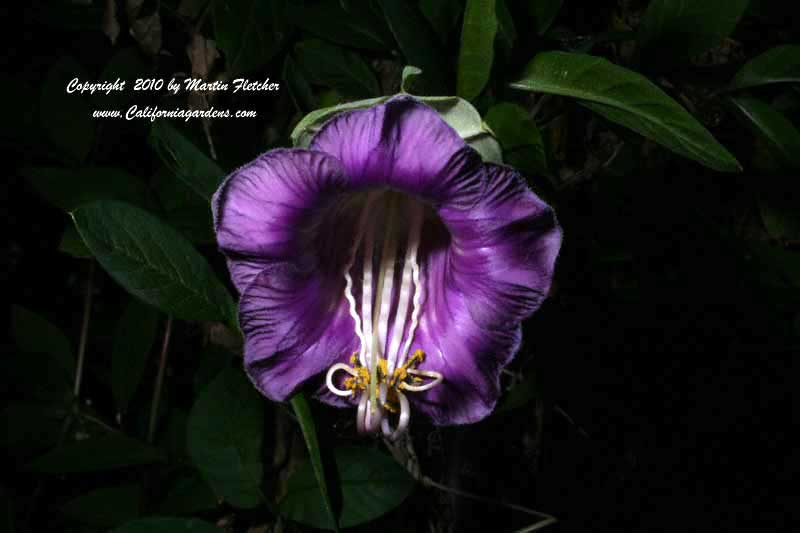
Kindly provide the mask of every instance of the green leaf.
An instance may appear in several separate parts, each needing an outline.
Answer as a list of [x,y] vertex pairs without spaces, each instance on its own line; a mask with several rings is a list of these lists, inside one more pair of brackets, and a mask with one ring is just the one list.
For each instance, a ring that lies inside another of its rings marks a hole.
[[45,354],[52,357],[59,370],[65,377],[70,378],[75,374],[75,362],[70,342],[62,330],[39,315],[30,311],[23,307],[14,304],[12,308],[12,336],[17,347],[23,352],[31,354]]
[[563,0],[529,0],[528,4],[530,12],[534,20],[534,25],[538,34],[542,35],[550,28],[562,5]]
[[717,171],[733,172],[741,170],[739,163],[705,128],[682,107],[659,88],[643,76],[598,57],[560,52],[545,52],[537,55],[527,66],[523,78],[511,84],[513,88],[577,98],[580,103],[611,121],[621,124],[683,156],[697,161]]
[[510,13],[506,4],[505,0],[497,0],[496,5],[496,14],[498,26],[498,37],[508,50],[512,49],[517,38],[517,33],[512,14]]
[[[452,95],[451,97],[416,97],[421,101],[434,108],[447,123],[471,146],[479,152],[485,161],[502,162],[502,156],[499,145],[491,133],[484,125],[480,115],[474,107],[467,101]],[[291,134],[291,138],[295,147],[307,147],[313,137],[328,120],[343,112],[371,107],[386,102],[390,96],[352,102],[318,110],[308,114],[298,123]]]
[[772,238],[782,241],[796,241],[800,240],[800,211],[790,193],[780,197],[775,194],[771,194],[767,197],[759,198],[759,209],[763,223],[767,231]]
[[191,514],[215,508],[217,505],[217,499],[214,493],[206,482],[198,475],[192,475],[179,478],[169,490],[159,507],[159,514],[174,515]]
[[221,530],[213,524],[196,519],[186,518],[160,517],[149,517],[136,520],[115,529],[110,533],[220,533]]
[[267,64],[283,45],[288,33],[286,0],[215,0],[213,11],[214,32],[218,44],[225,56],[227,69],[231,74],[236,75],[256,70]]
[[489,80],[494,54],[494,41],[498,27],[494,0],[467,0],[461,37],[461,43],[458,64],[457,95],[467,100],[471,100],[479,95]]
[[736,90],[773,83],[800,82],[800,45],[782,45],[769,50],[747,62],[738,72],[727,86],[726,90]]
[[374,73],[359,55],[355,53],[317,39],[313,39],[299,42],[295,48],[297,60],[312,83],[337,89],[345,95],[355,98],[365,98],[380,94],[380,88]]
[[295,127],[290,136],[293,146],[300,148],[305,148],[309,146],[312,138],[328,120],[343,112],[348,111],[367,108],[384,102],[390,98],[388,95],[380,97],[357,101],[324,108],[313,111],[305,116]]
[[446,89],[447,63],[442,51],[439,39],[428,21],[420,10],[416,2],[410,2],[406,0],[377,0],[380,6],[389,27],[405,59],[405,64],[411,64],[420,68],[423,72],[423,81],[420,85],[423,94],[442,94]]
[[305,113],[314,108],[315,104],[315,98],[312,89],[307,80],[306,76],[288,53],[285,58],[283,70],[283,78],[287,86],[290,97],[298,110]]
[[129,484],[120,486],[97,489],[70,501],[62,507],[62,511],[66,516],[83,523],[100,527],[112,527],[127,522],[139,516],[143,493],[141,485]]
[[[66,407],[60,407],[56,405],[45,405],[34,403],[13,403],[4,407],[0,419],[6,429],[3,433],[0,441],[7,454],[30,459],[47,451],[57,444],[68,411]],[[4,376],[6,380],[18,378],[22,376],[6,373]],[[34,378],[41,378],[37,374]]]
[[[326,528],[339,531],[339,521],[334,510],[324,468],[314,421],[306,398],[302,392],[292,397],[290,401],[300,426],[309,453],[310,461],[306,464],[310,464],[308,479],[312,480],[312,485],[317,497],[308,503],[315,503],[323,509],[313,514],[324,521]],[[293,514],[284,508],[285,499],[281,504],[281,510],[293,519],[297,519]]]
[[507,394],[503,396],[494,412],[495,415],[508,412],[525,406],[539,395],[539,390],[536,385],[535,376],[531,375],[525,375],[523,379],[514,386]]
[[72,363],[71,355],[69,361],[61,361],[54,355],[41,352],[32,352],[20,349],[0,359],[0,371],[5,378],[6,384],[6,397],[19,401],[25,400],[35,404],[39,404],[57,409],[72,405],[75,370],[69,371],[65,368]]
[[67,93],[68,82],[76,78],[82,82],[88,78],[80,65],[72,58],[62,57],[49,70],[42,86],[40,96],[40,120],[50,140],[56,149],[72,161],[83,162],[89,154],[94,144],[95,132],[95,125],[92,121],[90,105],[79,92]]
[[784,288],[791,287],[800,288],[800,253],[787,250],[779,246],[761,242],[750,241],[746,243],[747,249],[746,258],[753,263],[753,267],[761,283],[770,287],[777,287]]
[[536,125],[528,116],[528,112],[518,104],[507,102],[501,102],[491,107],[486,116],[486,123],[491,128],[504,150],[509,150],[526,145],[542,145],[541,133]]
[[216,243],[213,226],[212,214],[207,203],[200,208],[190,205],[163,213],[163,219],[187,238],[190,242],[200,245],[206,245]]
[[749,0],[652,0],[644,14],[638,32],[638,37],[642,47],[658,51],[659,57],[669,60],[682,60],[701,53],[718,44],[733,31],[748,6]]
[[401,92],[408,93],[413,93],[414,91],[413,87],[419,82],[419,78],[422,73],[421,69],[410,65],[408,65],[403,68],[401,79]]
[[746,97],[732,97],[730,100],[751,128],[778,152],[786,164],[794,168],[800,168],[800,134],[793,124],[780,113],[775,110],[768,104],[758,99]]
[[110,167],[88,167],[74,170],[51,167],[27,167],[20,171],[47,202],[66,211],[70,211],[81,205],[104,199],[116,199],[142,206],[148,205],[146,184],[141,180],[121,169]]
[[[188,454],[186,441],[188,420],[188,411],[178,407],[173,407],[165,414],[167,419],[164,429],[156,443],[167,452],[168,456],[173,462],[184,463],[188,458]],[[163,412],[167,409],[159,409]]]
[[184,237],[150,213],[125,203],[113,201],[100,201],[77,209],[72,215],[80,234],[100,263],[118,283],[131,293],[168,314],[184,320],[217,320],[233,323],[236,312],[231,295],[218,279],[207,262]]
[[290,12],[290,18],[296,26],[318,37],[343,46],[382,51],[391,48],[387,37],[388,30],[381,27],[383,21],[377,20],[371,16],[368,9],[359,9],[346,12],[342,7],[339,0],[324,0],[318,3],[307,6],[299,5],[293,6]]
[[470,103],[463,99],[456,97],[422,97],[422,101],[436,110],[445,121],[473,148],[478,152],[484,160],[497,163],[502,163],[502,155],[499,144],[492,134],[490,130],[486,128],[480,115]]
[[161,120],[153,124],[150,135],[150,143],[157,152],[167,167],[177,176],[202,197],[209,201],[223,180],[225,173],[216,162],[199,149],[178,130],[167,121]]
[[420,0],[419,4],[420,10],[429,23],[431,27],[438,35],[440,42],[444,44],[448,43],[450,36],[455,29],[460,17],[463,7],[461,0]]
[[560,27],[547,31],[544,37],[557,42],[560,48],[564,51],[585,54],[590,53],[592,49],[602,44],[613,43],[628,41],[635,41],[637,37],[636,32],[631,30],[621,31],[617,31],[613,30],[590,34],[579,34],[565,27]]
[[220,374],[222,370],[229,366],[234,355],[229,351],[218,345],[210,344],[204,347],[200,355],[197,369],[194,376],[193,384],[195,393],[199,393],[201,391]]
[[314,107],[320,109],[339,105],[344,103],[344,97],[335,89],[325,89],[320,91],[317,98],[317,105]]
[[160,214],[164,221],[168,223],[192,242],[198,244],[209,244],[215,242],[212,214],[208,201],[199,195],[181,179],[164,167],[161,167],[152,178],[151,183],[161,207]]
[[789,115],[793,115],[800,112],[800,84],[791,84],[784,89],[782,86],[775,96],[771,101],[771,105],[779,112]]
[[83,240],[78,233],[73,223],[69,223],[62,235],[59,245],[58,250],[75,258],[82,259],[86,259],[93,258],[93,255]]
[[[336,461],[340,477],[343,501],[340,523],[342,528],[351,527],[371,521],[399,506],[413,490],[414,481],[404,469],[389,457],[372,448],[360,447],[344,447],[335,449]],[[303,463],[289,480],[286,495],[279,505],[281,513],[293,520],[314,527],[325,529],[332,529],[333,525],[325,509],[319,485],[315,479],[313,464]]]
[[147,360],[156,338],[159,313],[156,309],[134,298],[128,304],[118,322],[114,334],[114,342],[112,352],[111,385],[116,407],[119,412],[126,412],[129,402],[133,397],[145,371]]
[[522,152],[517,149],[524,149],[526,158],[525,168],[521,168],[514,164],[520,170],[526,173],[533,171],[537,174],[549,174],[546,154],[541,134],[534,121],[528,118],[528,112],[516,103],[502,102],[491,107],[486,116],[486,123],[493,132],[503,149],[506,161],[510,162],[508,154],[514,151]]
[[264,433],[264,400],[258,393],[240,368],[230,368],[223,371],[199,396],[189,415],[187,438],[189,453],[193,463],[217,495],[237,507],[250,508],[266,502],[260,488],[263,477],[262,448]]
[[146,444],[117,432],[111,432],[101,437],[92,438],[68,443],[47,453],[36,459],[30,464],[30,468],[38,472],[58,474],[101,471],[159,462],[165,459],[163,452]]

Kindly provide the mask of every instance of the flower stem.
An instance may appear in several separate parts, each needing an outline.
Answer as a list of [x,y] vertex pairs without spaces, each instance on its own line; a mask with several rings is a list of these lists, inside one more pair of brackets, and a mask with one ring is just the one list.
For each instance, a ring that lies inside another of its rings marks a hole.
[[172,317],[168,316],[167,318],[160,357],[158,370],[155,387],[152,399],[150,416],[148,429],[147,440],[150,444],[153,442],[155,434],[157,416],[165,372],[168,351],[172,327]]
[[77,364],[76,368],[73,392],[73,398],[76,403],[79,397],[82,381],[83,372],[90,320],[92,301],[93,282],[95,267],[95,260],[89,261],[89,267],[86,290],[84,301],[82,322],[79,343]]

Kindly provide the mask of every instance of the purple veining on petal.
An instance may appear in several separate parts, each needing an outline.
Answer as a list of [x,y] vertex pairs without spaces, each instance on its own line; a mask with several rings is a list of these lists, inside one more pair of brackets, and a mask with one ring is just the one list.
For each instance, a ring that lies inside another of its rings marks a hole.
[[[548,292],[562,236],[552,210],[533,193],[513,169],[485,163],[431,108],[406,95],[371,108],[342,114],[329,121],[313,139],[309,150],[277,150],[232,173],[214,197],[215,226],[220,247],[227,257],[234,283],[242,294],[240,305],[241,324],[246,337],[245,364],[252,381],[270,398],[282,401],[313,376],[323,380],[327,368],[346,369],[354,350],[373,374],[382,360],[390,375],[380,389],[385,402],[393,369],[410,365],[406,392],[392,392],[403,409],[399,420],[408,416],[407,407],[425,412],[437,425],[476,422],[492,410],[499,394],[499,373],[518,350],[521,340],[520,322],[538,308]],[[338,406],[364,404],[365,389],[352,388],[357,371],[351,369],[328,377],[338,396],[323,385],[318,392],[319,399]],[[411,359],[408,349],[425,351],[425,360]],[[358,425],[373,424],[369,417]]]
[[436,424],[468,423],[481,419],[493,409],[499,394],[499,373],[518,350],[521,339],[520,322],[540,306],[550,288],[556,256],[561,243],[561,235],[552,210],[533,193],[514,170],[496,165],[486,165],[487,187],[481,201],[456,223],[452,218],[448,221],[454,243],[444,252],[430,257],[425,271],[428,299],[416,343],[429,355],[424,368],[438,371],[448,377],[441,386],[413,398],[420,410],[426,412]]

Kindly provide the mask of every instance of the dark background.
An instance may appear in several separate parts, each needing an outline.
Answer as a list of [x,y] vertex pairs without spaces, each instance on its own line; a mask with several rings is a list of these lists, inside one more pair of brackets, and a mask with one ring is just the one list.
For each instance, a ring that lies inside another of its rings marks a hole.
[[[719,173],[685,159],[559,96],[549,98],[534,119],[543,136],[551,176],[546,178],[523,166],[534,188],[554,205],[566,236],[551,297],[525,325],[524,346],[510,369],[528,388],[521,405],[470,427],[434,428],[415,420],[414,438],[424,474],[441,483],[485,497],[534,508],[560,519],[549,531],[616,529],[628,531],[775,530],[788,526],[796,491],[793,399],[797,381],[796,362],[800,347],[800,187],[794,163],[775,156],[759,131],[738,116],[722,95],[713,94],[748,60],[773,47],[798,41],[797,29],[780,2],[752,2],[733,32],[702,54],[682,59],[668,44],[649,51],[637,43],[635,33],[608,38],[589,51],[648,76],[692,112],[743,165],[741,173]],[[87,280],[92,268],[92,307],[80,404],[107,425],[144,439],[165,317],[158,317],[158,335],[125,423],[118,426],[108,379],[117,321],[131,298],[99,265],[58,250],[70,218],[28,179],[25,167],[56,167],[78,172],[88,165],[121,168],[145,184],[172,177],[148,141],[149,121],[102,121],[84,158],[65,153],[51,128],[70,128],[69,120],[42,114],[45,82],[52,66],[66,56],[78,61],[89,79],[98,79],[115,54],[127,48],[154,78],[193,70],[185,49],[193,32],[217,40],[213,14],[179,15],[177,2],[145,2],[138,15],[161,13],[162,44],[154,54],[134,35],[123,2],[116,2],[121,30],[114,46],[101,30],[106,5],[40,1],[16,7],[4,16],[10,38],[3,55],[3,214],[8,228],[2,256],[6,301],[36,313],[62,330],[74,348],[78,348]],[[158,487],[158,467],[144,466],[76,474],[43,474],[28,466],[48,450],[97,431],[77,424],[60,435],[65,410],[47,420],[39,406],[53,406],[59,381],[43,354],[27,353],[12,325],[4,349],[5,406],[37,406],[34,410],[5,409],[7,435],[2,477],[3,523],[13,531],[100,531],[116,525],[62,512],[66,503],[98,487],[135,482]],[[270,147],[288,146],[292,125],[310,109],[370,96],[352,93],[349,80],[309,73],[317,63],[298,52],[297,44],[318,34],[296,19],[283,24],[274,52],[247,75],[282,82],[281,92],[218,96],[216,107],[259,110],[258,120],[217,120],[210,126],[221,168],[229,171]],[[564,2],[548,31],[538,36],[526,2],[508,1],[517,33],[512,47],[497,40],[494,66],[486,89],[472,102],[483,115],[495,103],[511,100],[530,110],[538,101],[533,95],[507,88],[538,51],[576,49],[587,37],[635,31],[648,2]],[[379,520],[358,527],[364,531],[512,531],[536,520],[507,508],[417,487],[405,503]],[[171,451],[173,421],[188,414],[209,371],[199,357],[218,341],[208,323],[175,321],[156,444]],[[376,74],[382,95],[397,92],[405,57],[381,18],[379,2],[345,2],[363,14],[388,41],[385,51],[343,46],[360,57]],[[266,508],[242,510],[225,503],[192,514],[233,531],[271,531],[276,517]],[[435,29],[445,65],[441,94],[454,94],[463,4],[454,0],[452,13]],[[358,444],[349,416],[311,402],[324,445]],[[225,267],[209,235],[210,214],[187,199],[193,242],[227,283]],[[752,95],[774,106],[791,122],[800,118],[800,93],[795,82],[752,89]],[[310,96],[283,77],[288,56],[304,70]],[[174,122],[204,152],[209,148],[200,121]],[[284,411],[270,405],[265,430],[272,434]],[[131,518],[159,514],[147,495]],[[773,208],[784,216],[780,232],[763,220]],[[132,101],[164,104],[170,97],[150,92]],[[298,429],[290,419],[286,437],[298,455]],[[227,60],[223,52],[208,77],[225,75]],[[211,370],[237,363],[222,354]],[[285,532],[312,529],[284,520]],[[10,326],[16,308],[8,305],[5,315]],[[603,165],[615,148],[622,150],[611,164]]]

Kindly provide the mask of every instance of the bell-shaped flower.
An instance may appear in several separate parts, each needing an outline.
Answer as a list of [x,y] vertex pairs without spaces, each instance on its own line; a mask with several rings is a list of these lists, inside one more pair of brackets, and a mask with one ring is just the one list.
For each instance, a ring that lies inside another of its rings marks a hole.
[[240,294],[240,324],[245,337],[244,359],[247,374],[263,395],[283,402],[309,380],[316,379],[319,399],[332,405],[355,407],[359,431],[395,437],[407,429],[412,411],[424,412],[436,425],[475,423],[492,412],[500,393],[499,374],[517,352],[521,341],[521,321],[533,313],[547,296],[562,236],[553,211],[527,187],[523,178],[509,167],[484,162],[434,110],[412,97],[400,96],[375,107],[338,114],[324,125],[306,149],[273,149],[229,175],[214,196],[213,205],[217,241],[228,262],[232,280]]

